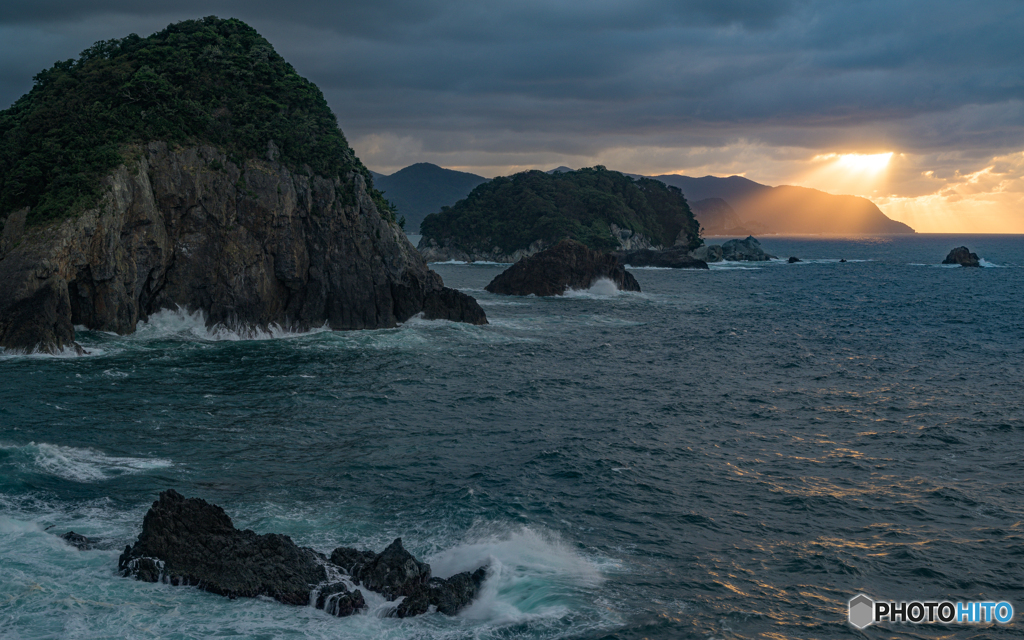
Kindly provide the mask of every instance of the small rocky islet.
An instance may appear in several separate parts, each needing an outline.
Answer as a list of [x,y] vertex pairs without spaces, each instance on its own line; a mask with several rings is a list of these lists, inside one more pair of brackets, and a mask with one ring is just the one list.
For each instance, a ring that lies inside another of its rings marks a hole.
[[972,252],[965,246],[953,248],[942,262],[942,264],[957,264],[964,267],[981,267],[979,255]]
[[[387,615],[402,618],[435,611],[453,616],[476,598],[487,575],[487,566],[445,578],[432,577],[430,565],[419,561],[405,549],[399,537],[380,553],[345,547],[336,548],[328,555],[295,544],[288,535],[262,534],[235,528],[229,516],[219,507],[199,498],[187,498],[172,489],[161,493],[144,517],[142,531],[134,545],[127,545],[118,562],[119,574],[142,581],[191,586],[230,598],[267,596],[288,605],[313,606],[339,617],[360,613],[368,608],[361,589],[377,593],[398,604]],[[61,538],[82,550],[90,548],[89,539],[69,531]]]

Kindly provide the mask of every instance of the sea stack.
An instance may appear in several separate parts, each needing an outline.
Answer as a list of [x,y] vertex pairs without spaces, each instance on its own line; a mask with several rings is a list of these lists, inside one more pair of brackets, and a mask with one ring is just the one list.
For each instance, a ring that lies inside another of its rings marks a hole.
[[517,262],[492,280],[485,288],[488,292],[506,295],[524,295],[551,296],[562,295],[569,289],[587,289],[600,279],[608,279],[620,290],[640,292],[640,286],[632,275],[628,273],[615,256],[594,251],[581,243],[570,239],[564,239],[554,246]]
[[487,317],[471,297],[446,287],[407,239],[368,171],[348,145],[319,89],[296,73],[258,33],[240,21],[211,18],[178,23],[145,39],[137,36],[97,44],[73,64],[62,63],[40,74],[32,91],[4,113],[6,133],[0,144],[0,348],[54,352],[75,347],[75,325],[127,335],[156,311],[179,308],[204,312],[208,324],[260,329],[275,325],[298,331],[325,325],[333,329],[389,328],[421,312],[427,317],[484,324]]
[[953,248],[941,264],[958,264],[964,267],[980,267],[980,260],[977,254],[970,252],[966,246]]

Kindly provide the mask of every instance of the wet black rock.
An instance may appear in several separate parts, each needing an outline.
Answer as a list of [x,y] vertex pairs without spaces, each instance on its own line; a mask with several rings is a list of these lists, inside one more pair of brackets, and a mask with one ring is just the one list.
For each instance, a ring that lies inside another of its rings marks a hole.
[[119,559],[119,569],[123,575],[149,582],[163,581],[175,585],[195,585],[204,590],[231,597],[267,596],[288,604],[307,605],[314,588],[327,579],[323,558],[313,550],[297,546],[288,536],[273,534],[259,535],[250,530],[237,530],[222,508],[197,498],[185,498],[172,489],[160,494],[145,517],[142,532],[134,545],[127,547]]
[[942,264],[958,264],[965,267],[980,267],[980,260],[977,254],[970,252],[967,247],[962,246],[951,250],[947,257],[943,260]]
[[485,288],[488,292],[506,295],[528,295],[547,296],[562,295],[569,289],[588,289],[599,279],[608,279],[620,290],[640,292],[640,286],[613,255],[597,252],[574,240],[565,239],[552,247],[521,260],[493,279]]
[[350,591],[345,583],[337,582],[328,585],[319,590],[315,604],[317,609],[321,609],[330,614],[339,617],[351,615],[366,607],[365,599],[359,589]]
[[94,548],[94,542],[85,536],[72,531],[68,531],[60,536],[66,543],[79,549],[80,550],[90,550]]
[[423,310],[424,318],[430,320],[447,320],[478,325],[484,325],[488,323],[485,313],[474,297],[453,289],[445,287],[429,293],[425,296],[423,303]]
[[[201,589],[233,598],[267,596],[288,604],[307,605],[312,601],[316,607],[336,616],[351,615],[367,608],[362,591],[334,578],[335,582],[327,583],[328,575],[349,574],[353,583],[382,594],[389,602],[403,598],[392,615],[403,617],[429,612],[430,608],[452,616],[475,598],[486,575],[485,567],[446,579],[432,578],[429,564],[421,562],[404,549],[401,539],[396,539],[381,553],[338,547],[329,558],[311,549],[297,546],[288,536],[273,534],[258,535],[251,530],[237,530],[222,508],[197,498],[185,498],[172,489],[160,494],[145,517],[142,532],[134,545],[127,547],[118,560],[121,574],[143,581],[197,586]],[[61,537],[76,545],[91,542],[83,536],[70,532]]]
[[788,263],[792,264],[802,262],[799,258],[792,256],[788,259]]
[[409,596],[420,586],[425,585],[430,578],[431,570],[429,564],[420,562],[403,547],[401,539],[397,537],[386,549],[371,560],[360,565],[351,575],[368,589],[383,594],[388,600],[393,600],[400,596]]
[[648,249],[626,252],[617,252],[613,254],[617,257],[621,264],[636,267],[654,267],[692,269],[709,269],[708,264],[703,260],[696,258],[683,246],[665,250],[654,250]]
[[438,612],[448,615],[454,615],[476,597],[487,575],[487,569],[482,567],[473,572],[463,572],[446,579],[431,578],[426,585],[421,585],[400,603],[395,612],[395,617],[403,618],[421,614],[427,612],[432,604]]
[[439,612],[452,616],[467,605],[476,597],[487,574],[486,568],[482,567],[473,572],[464,572],[445,579],[431,576],[430,564],[420,562],[405,550],[399,537],[380,554],[343,547],[334,550],[331,555],[331,562],[346,570],[355,582],[368,589],[383,594],[389,601],[404,597],[392,614],[401,618],[427,613],[432,605]]

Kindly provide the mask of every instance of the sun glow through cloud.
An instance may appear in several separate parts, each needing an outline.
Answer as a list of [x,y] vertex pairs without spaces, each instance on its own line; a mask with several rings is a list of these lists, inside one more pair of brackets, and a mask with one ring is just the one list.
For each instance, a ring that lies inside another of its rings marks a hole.
[[833,153],[817,155],[810,159],[811,167],[794,182],[799,185],[810,187],[836,194],[849,194],[869,197],[879,195],[879,191],[884,185],[888,176],[888,171],[894,152],[872,154],[850,153]]
[[888,165],[893,155],[892,152],[868,155],[862,154],[844,154],[838,156],[838,163],[842,166],[857,171],[868,173],[877,173],[883,171]]

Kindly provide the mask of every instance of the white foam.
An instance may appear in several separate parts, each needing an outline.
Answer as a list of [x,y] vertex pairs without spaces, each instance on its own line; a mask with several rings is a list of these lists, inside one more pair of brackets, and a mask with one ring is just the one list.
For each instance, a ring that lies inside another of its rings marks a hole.
[[983,258],[979,258],[979,263],[981,267],[990,268],[1003,268],[1006,266],[990,262]]
[[81,448],[33,442],[21,447],[0,445],[1,448],[21,453],[32,462],[34,469],[55,476],[69,480],[84,483],[106,480],[119,475],[142,473],[153,469],[170,467],[173,463],[169,460],[121,457],[108,456],[91,448]]
[[557,618],[566,615],[573,603],[572,594],[581,588],[591,589],[601,584],[604,579],[597,564],[579,554],[553,534],[523,527],[509,532],[482,536],[471,542],[443,551],[428,558],[434,576],[447,577],[463,571],[472,571],[484,564],[488,566],[488,576],[477,599],[459,615],[466,619],[500,625],[523,622],[538,618]]
[[584,290],[568,289],[564,292],[564,297],[600,298],[604,298],[617,296],[625,292],[620,291],[614,282],[607,278],[599,278],[593,282],[589,288]]
[[203,340],[213,342],[230,341],[267,340],[297,337],[330,331],[326,325],[307,331],[294,331],[273,323],[265,328],[240,325],[229,327],[222,324],[207,326],[206,314],[202,310],[191,312],[180,308],[173,310],[163,310],[150,316],[148,321],[139,324],[131,339],[138,340],[149,340],[173,337]]

